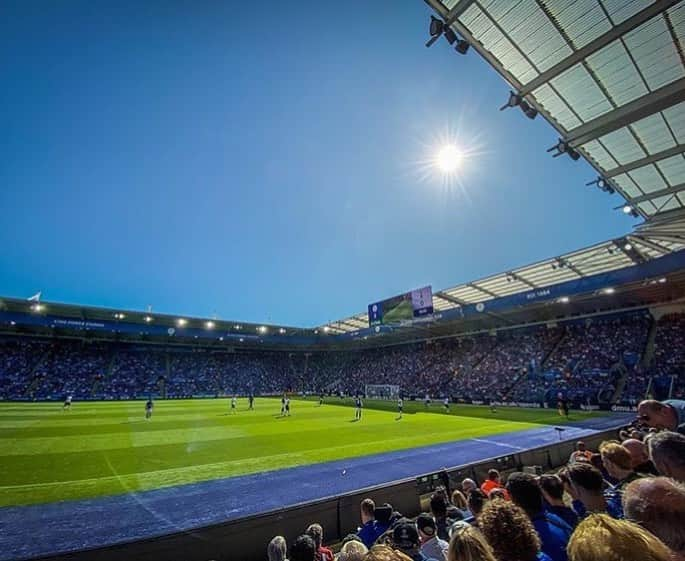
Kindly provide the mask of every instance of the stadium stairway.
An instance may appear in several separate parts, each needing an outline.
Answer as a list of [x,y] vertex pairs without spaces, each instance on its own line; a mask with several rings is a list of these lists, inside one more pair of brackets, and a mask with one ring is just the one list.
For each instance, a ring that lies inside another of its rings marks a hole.
[[642,358],[640,364],[644,368],[648,368],[651,364],[654,356],[655,348],[655,343],[657,331],[657,321],[652,317],[649,329],[646,343],[642,354]]
[[551,349],[543,358],[541,362],[541,369],[544,370],[548,365],[548,363],[554,355],[564,340],[566,336],[566,330],[563,326],[561,333],[559,337]]

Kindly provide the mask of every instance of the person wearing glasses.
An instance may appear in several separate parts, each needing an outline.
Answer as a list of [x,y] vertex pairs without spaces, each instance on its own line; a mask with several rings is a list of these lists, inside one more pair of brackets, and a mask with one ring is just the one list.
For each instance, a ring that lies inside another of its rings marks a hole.
[[685,434],[685,400],[666,400],[662,402],[654,400],[644,400],[638,406],[638,419],[648,426],[653,428],[670,430],[681,434]]

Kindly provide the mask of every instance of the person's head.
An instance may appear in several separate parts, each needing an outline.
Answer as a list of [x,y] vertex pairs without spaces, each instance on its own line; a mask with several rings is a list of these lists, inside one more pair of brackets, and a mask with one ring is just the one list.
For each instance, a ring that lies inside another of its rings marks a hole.
[[674,410],[667,405],[655,400],[644,400],[638,406],[637,412],[639,420],[646,425],[654,428],[672,430],[676,428],[677,424],[677,416]]
[[619,443],[614,441],[605,441],[600,445],[599,449],[604,467],[611,476],[619,480],[625,478],[632,470],[632,459],[629,451]]
[[567,548],[569,561],[670,561],[670,551],[660,540],[638,525],[628,521],[615,519],[605,514],[592,514],[581,522],[572,535]]
[[392,535],[392,542],[395,547],[401,551],[410,555],[418,550],[420,546],[420,538],[415,524],[407,520],[399,523],[393,528]]
[[462,492],[457,489],[452,492],[451,501],[453,505],[459,509],[467,509],[467,501],[465,496]]
[[404,553],[388,545],[374,545],[368,552],[364,558],[364,561],[412,561],[412,559]]
[[431,512],[436,519],[444,519],[447,515],[447,502],[445,496],[441,493],[434,493],[430,499],[430,508]]
[[486,540],[481,531],[474,527],[465,524],[453,532],[450,539],[447,557],[447,561],[496,561],[494,553],[491,547]]
[[323,540],[323,527],[317,523],[313,523],[306,529],[305,533],[311,537],[314,541],[317,548],[321,547]]
[[493,481],[499,483],[500,481],[500,473],[495,469],[490,469],[489,468],[487,478],[488,476],[488,480]]
[[478,488],[478,487],[474,480],[469,478],[466,478],[462,481],[461,486],[462,490],[465,496],[469,496],[467,495],[473,490]]
[[425,513],[421,513],[416,519],[416,525],[420,536],[421,542],[425,542],[436,536],[437,532],[437,526],[434,518],[429,514]]
[[363,561],[368,551],[367,547],[362,542],[355,540],[351,540],[343,544],[337,557],[337,561]]
[[623,497],[624,511],[626,518],[642,526],[663,541],[672,551],[681,556],[685,557],[685,485],[664,477],[644,478],[636,480],[627,485]]
[[290,547],[290,553],[289,557],[290,561],[314,561],[315,559],[317,548],[313,539],[308,535],[304,534],[297,537]]
[[487,500],[486,495],[482,491],[478,489],[473,489],[468,495],[467,501],[468,507],[472,514],[477,518],[482,511]]
[[375,504],[373,500],[369,498],[364,498],[360,505],[361,517],[362,523],[366,523],[367,521],[374,520],[375,512]]
[[562,480],[558,475],[550,474],[543,474],[538,479],[538,484],[541,490],[544,499],[551,505],[556,505],[561,506],[563,503],[563,498],[564,488]]
[[389,525],[393,514],[393,507],[388,503],[384,503],[383,505],[375,507],[374,516],[377,522],[384,525]]
[[284,561],[286,558],[287,550],[286,539],[282,536],[275,536],[269,543],[267,547],[267,551],[268,561]]
[[534,561],[541,546],[540,540],[528,516],[522,508],[512,502],[506,501],[491,501],[484,508],[479,520],[479,525],[485,538],[492,548],[498,561]]
[[568,483],[567,489],[572,497],[579,499],[587,505],[589,499],[597,500],[603,497],[603,490],[604,484],[603,477],[600,471],[591,465],[582,463],[575,463],[564,470],[562,479],[566,479]]
[[543,507],[543,499],[541,490],[534,475],[521,472],[514,472],[509,475],[506,487],[513,501],[519,506],[525,510],[528,515],[532,517],[541,511]]
[[631,464],[633,469],[648,461],[649,457],[644,443],[636,439],[630,438],[623,441],[622,446],[627,449],[631,457]]
[[586,450],[586,446],[584,442],[582,441],[578,441],[576,444],[576,450],[580,452],[585,452]]
[[493,488],[488,494],[488,498],[491,500],[499,499],[504,500],[506,499],[506,494],[504,489],[497,487],[498,488]]
[[670,477],[678,481],[685,483],[685,436],[678,433],[665,431],[650,436],[647,442],[649,456],[659,473],[665,476]]

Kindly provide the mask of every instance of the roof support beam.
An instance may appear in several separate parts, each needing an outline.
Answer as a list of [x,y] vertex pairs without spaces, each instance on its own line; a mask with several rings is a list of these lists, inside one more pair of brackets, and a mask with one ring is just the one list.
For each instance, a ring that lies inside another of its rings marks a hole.
[[467,283],[466,286],[467,286],[481,292],[494,298],[499,298],[499,296],[493,292],[490,291],[486,289],[476,285],[473,283]]
[[465,301],[449,295],[443,292],[438,292],[433,295],[435,296],[449,302],[462,306],[468,305]]
[[567,268],[572,271],[580,277],[582,278],[584,276],[582,272],[569,261],[561,257],[556,259],[559,267],[563,268]]
[[655,242],[644,237],[640,236],[631,235],[631,240],[634,244],[635,241],[639,244],[643,245],[663,255],[670,254],[671,250]]
[[508,271],[507,276],[512,278],[534,289],[538,288],[535,284],[525,279],[519,275],[513,272],[509,272]]
[[656,191],[640,196],[628,199],[628,204],[632,205],[641,203],[646,201],[650,201],[656,198],[667,195],[675,194],[682,191],[685,191],[685,183],[682,183],[671,187]]
[[681,0],[659,0],[608,31],[536,77],[521,88],[519,94],[523,96],[527,95],[593,54],[620,37],[633,30],[642,24],[676,4]]
[[672,106],[685,100],[685,78],[681,78],[650,93],[600,116],[570,131],[565,140],[574,147],[578,147],[635,122]]
[[685,153],[685,144],[678,144],[678,145],[662,151],[607,171],[604,175],[605,178],[611,178],[659,161],[676,155]]
[[448,25],[452,23],[468,9],[474,2],[474,0],[459,0],[449,11],[446,18],[446,22]]

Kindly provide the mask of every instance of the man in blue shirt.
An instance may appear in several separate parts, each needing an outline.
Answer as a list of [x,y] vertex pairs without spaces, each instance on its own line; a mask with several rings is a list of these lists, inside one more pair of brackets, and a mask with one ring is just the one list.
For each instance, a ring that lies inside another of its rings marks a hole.
[[371,547],[379,536],[378,530],[375,519],[375,504],[373,500],[369,498],[365,498],[360,504],[362,525],[358,530],[357,534],[364,544],[369,548]]
[[566,547],[573,531],[569,525],[556,515],[544,510],[542,493],[534,475],[520,472],[515,472],[509,475],[506,487],[510,494],[513,502],[522,508],[529,517],[540,538],[542,552],[549,556],[553,561],[567,561]]
[[685,434],[685,400],[666,400],[662,402],[654,400],[644,400],[638,406],[638,418],[644,423],[650,427],[677,432],[681,434]]

